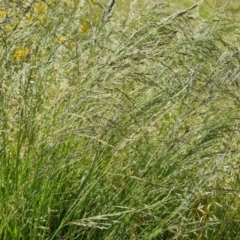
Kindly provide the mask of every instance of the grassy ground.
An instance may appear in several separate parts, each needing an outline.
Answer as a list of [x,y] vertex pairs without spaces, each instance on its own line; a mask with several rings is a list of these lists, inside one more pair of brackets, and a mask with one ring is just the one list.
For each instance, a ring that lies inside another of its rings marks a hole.
[[239,126],[240,95],[239,86],[240,69],[239,40],[239,24],[235,19],[238,13],[231,8],[219,8],[211,12],[213,2],[208,1],[200,6],[191,7],[190,1],[168,5],[133,1],[128,5],[117,4],[111,19],[105,14],[103,19],[103,8],[106,13],[108,9],[106,2],[97,3],[86,1],[42,1],[24,2],[14,1],[1,3],[0,14],[0,125],[0,239],[6,240],[13,239],[105,239],[155,239],[240,239],[239,178],[240,139]]

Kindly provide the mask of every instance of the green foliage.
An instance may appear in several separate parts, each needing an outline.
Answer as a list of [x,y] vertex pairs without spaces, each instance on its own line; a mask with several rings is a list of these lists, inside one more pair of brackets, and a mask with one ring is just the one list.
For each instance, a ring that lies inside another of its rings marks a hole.
[[212,21],[191,17],[198,12],[198,4],[179,12],[162,3],[143,10],[132,8],[128,17],[122,22],[116,18],[111,19],[111,12],[107,6],[86,1],[30,1],[26,6],[14,0],[14,4],[6,2],[0,12],[1,24],[0,110],[0,239],[105,239],[236,239],[240,237],[239,212],[239,112],[240,108],[239,81],[239,25],[234,19],[217,11]]

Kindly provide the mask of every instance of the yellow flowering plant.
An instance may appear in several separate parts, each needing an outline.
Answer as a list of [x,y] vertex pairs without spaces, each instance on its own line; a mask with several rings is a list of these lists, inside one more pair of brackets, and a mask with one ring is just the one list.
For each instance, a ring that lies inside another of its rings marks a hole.
[[89,22],[84,20],[85,21],[82,21],[79,31],[81,34],[85,33],[89,30],[90,26],[90,23]]
[[13,60],[20,60],[27,56],[27,53],[28,55],[30,49],[27,47],[21,48],[23,47],[17,47],[15,50],[15,51],[12,57]]

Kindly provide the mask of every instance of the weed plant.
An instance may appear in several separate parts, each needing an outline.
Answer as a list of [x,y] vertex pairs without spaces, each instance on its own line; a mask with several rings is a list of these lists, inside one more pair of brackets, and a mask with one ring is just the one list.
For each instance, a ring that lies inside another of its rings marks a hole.
[[220,11],[216,11],[213,19],[209,21],[191,16],[199,11],[197,4],[185,10],[177,11],[166,4],[160,3],[151,8],[138,9],[131,6],[127,19],[110,18],[111,12],[106,15],[109,7],[83,1],[34,1],[3,1],[0,12],[0,57],[0,197],[0,240],[52,239],[95,239],[99,240],[132,239],[217,239],[240,239],[239,178],[240,140],[240,89],[239,23]]

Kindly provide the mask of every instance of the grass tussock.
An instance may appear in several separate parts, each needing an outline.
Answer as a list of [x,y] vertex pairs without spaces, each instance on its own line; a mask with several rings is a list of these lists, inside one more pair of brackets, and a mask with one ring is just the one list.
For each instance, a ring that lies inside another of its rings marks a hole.
[[105,6],[83,1],[47,1],[27,2],[23,4],[16,1],[2,3],[0,14],[0,51],[1,55],[0,82],[0,238],[4,240],[11,239],[148,239],[240,239],[239,182],[240,136],[239,131],[240,94],[239,90],[240,78],[239,29],[238,22],[217,10],[212,21],[193,17],[198,11],[198,5],[179,11],[161,3],[143,10],[132,7],[126,19],[110,18],[112,12]]

